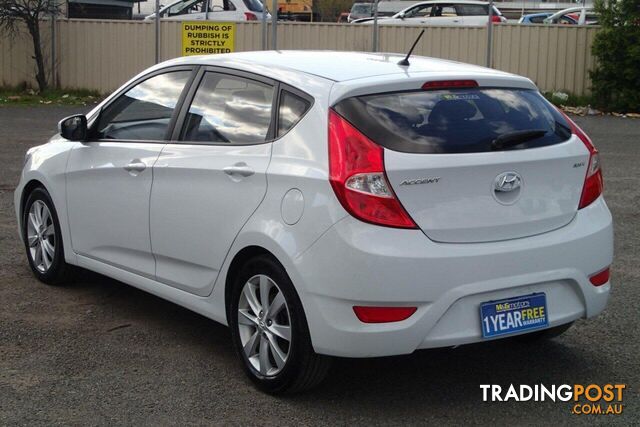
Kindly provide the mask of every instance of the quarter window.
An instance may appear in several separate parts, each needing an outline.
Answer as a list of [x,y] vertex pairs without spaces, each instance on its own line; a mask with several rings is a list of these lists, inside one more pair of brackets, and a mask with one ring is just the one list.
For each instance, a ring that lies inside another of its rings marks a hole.
[[272,107],[274,90],[273,86],[237,76],[207,72],[204,77],[194,97],[185,120],[182,140],[191,141],[217,143],[258,143],[266,141],[271,121]]
[[279,110],[278,131],[278,136],[284,135],[288,131],[293,128],[306,112],[310,106],[310,102],[303,98],[288,91],[284,90],[281,93]]
[[96,131],[99,139],[137,140],[164,140],[175,108],[186,83],[191,75],[191,71],[176,71],[152,77],[135,86],[119,97],[101,113]]

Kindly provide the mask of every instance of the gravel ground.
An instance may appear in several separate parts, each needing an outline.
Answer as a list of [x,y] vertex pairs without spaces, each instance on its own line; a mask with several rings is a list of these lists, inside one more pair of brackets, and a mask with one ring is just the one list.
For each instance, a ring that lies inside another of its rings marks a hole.
[[[239,369],[226,328],[180,307],[104,277],[87,272],[74,284],[63,287],[47,287],[33,279],[17,236],[12,197],[25,150],[46,140],[61,117],[80,111],[83,107],[0,107],[0,397],[0,424],[124,424],[128,425],[239,424],[400,424],[411,423],[472,424],[507,423],[549,425],[576,423],[639,424],[640,346],[640,262],[640,120],[606,117],[576,118],[603,152],[607,200],[615,218],[616,256],[613,271],[613,293],[608,309],[597,318],[578,322],[569,332],[554,341],[528,346],[508,340],[449,349],[418,352],[409,356],[367,360],[337,359],[328,379],[320,388],[297,397],[277,398],[256,392]],[[479,384],[553,384],[626,383],[624,414],[617,416],[572,416],[569,403],[537,402],[483,403]]]

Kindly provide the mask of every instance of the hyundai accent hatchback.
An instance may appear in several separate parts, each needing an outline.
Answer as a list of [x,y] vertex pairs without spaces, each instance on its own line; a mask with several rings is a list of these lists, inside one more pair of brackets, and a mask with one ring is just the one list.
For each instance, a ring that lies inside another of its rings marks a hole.
[[603,181],[597,149],[582,130],[545,100],[529,79],[494,70],[442,60],[413,56],[408,66],[397,64],[403,56],[392,54],[282,51],[179,58],[155,66],[136,76],[87,114],[61,120],[60,133],[45,144],[28,150],[15,198],[16,212],[29,263],[36,277],[47,284],[65,283],[74,265],[101,273],[176,303],[229,326],[243,369],[261,389],[274,393],[301,390],[317,384],[327,372],[331,356],[370,357],[407,354],[419,349],[454,346],[516,335],[531,338],[550,337],[568,328],[576,319],[595,316],[604,309],[610,292],[609,267],[612,261],[612,218],[602,196]]

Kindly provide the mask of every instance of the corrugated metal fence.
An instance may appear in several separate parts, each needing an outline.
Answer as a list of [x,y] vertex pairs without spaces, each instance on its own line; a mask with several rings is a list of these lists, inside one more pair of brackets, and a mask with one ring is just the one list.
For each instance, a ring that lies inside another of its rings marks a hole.
[[[116,88],[133,75],[154,63],[154,26],[153,22],[89,20],[62,20],[57,22],[57,70],[58,82],[61,87],[94,89],[106,93]],[[598,28],[590,26],[558,26],[501,24],[494,27],[493,67],[532,78],[543,91],[564,90],[580,95],[589,92],[590,83],[588,71],[593,67],[594,60],[591,54],[591,45]],[[278,49],[319,49],[369,51],[372,45],[372,31],[370,26],[317,23],[283,23],[278,25]],[[428,27],[423,38],[416,49],[415,54],[449,59],[481,65],[485,65],[486,51],[486,27]],[[34,64],[30,39],[26,34],[13,39],[0,37],[0,85],[16,85],[26,82],[33,85]],[[380,30],[380,50],[387,52],[405,52],[414,40],[421,28],[393,26],[382,26]],[[179,22],[161,22],[161,54],[163,60],[181,55],[181,26]],[[262,44],[261,23],[237,23],[235,47],[237,51],[259,50]],[[45,53],[50,53],[50,22],[43,22]]]

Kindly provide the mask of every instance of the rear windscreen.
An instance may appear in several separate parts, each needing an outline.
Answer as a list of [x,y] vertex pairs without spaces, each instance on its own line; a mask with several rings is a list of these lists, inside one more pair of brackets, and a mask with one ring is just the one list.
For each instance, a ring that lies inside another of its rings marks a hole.
[[[334,106],[335,110],[374,142],[395,151],[419,153],[467,153],[534,148],[556,144],[568,140],[571,135],[570,127],[562,115],[536,91],[530,90],[495,88],[473,88],[445,90],[400,92],[370,95],[348,98]],[[510,141],[508,145],[499,143],[506,140]]]
[[250,11],[257,12],[263,12],[263,6],[260,0],[243,0],[245,5]]

